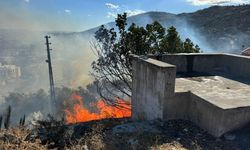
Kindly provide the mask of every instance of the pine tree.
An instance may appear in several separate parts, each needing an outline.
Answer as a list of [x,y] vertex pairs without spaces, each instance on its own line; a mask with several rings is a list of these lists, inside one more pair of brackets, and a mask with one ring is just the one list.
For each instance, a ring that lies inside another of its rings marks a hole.
[[167,44],[165,48],[166,48],[166,52],[171,53],[178,53],[182,52],[182,42],[178,33],[179,32],[177,32],[175,27],[171,26],[167,31],[167,36],[166,34],[165,38],[163,42],[167,42],[165,43]]
[[183,44],[184,50],[183,48],[184,51],[182,52],[189,53],[193,53],[194,51],[194,47],[193,49],[194,44],[192,42],[188,37]]

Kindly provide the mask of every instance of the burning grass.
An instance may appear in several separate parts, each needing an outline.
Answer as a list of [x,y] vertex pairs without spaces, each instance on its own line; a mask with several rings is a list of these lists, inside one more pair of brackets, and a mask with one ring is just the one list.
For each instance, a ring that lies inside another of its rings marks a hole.
[[115,104],[117,105],[110,105],[106,104],[103,100],[99,100],[95,103],[86,104],[93,110],[97,110],[97,112],[90,112],[88,108],[85,107],[84,101],[81,96],[75,93],[71,95],[70,100],[72,103],[73,101],[73,105],[71,108],[67,108],[63,111],[65,112],[66,116],[65,120],[67,124],[81,122],[85,122],[94,120],[98,120],[110,118],[123,118],[130,117],[131,115],[131,106],[130,102],[128,102],[121,100],[117,98],[115,100]]
[[[131,113],[131,104],[116,98],[117,105],[107,105],[104,101],[100,100],[95,103],[85,104],[82,97],[74,93],[70,98],[71,105],[64,110],[66,119],[58,120],[50,116],[45,120],[38,121],[33,125],[33,129],[27,129],[23,126],[25,121],[25,116],[20,121],[20,127],[16,128],[11,128],[7,130],[0,130],[0,149],[6,150],[11,149],[27,149],[31,150],[42,149],[54,149],[93,150],[115,150],[117,149],[122,150],[133,149],[131,150],[144,149],[161,149],[174,149],[178,150],[191,149],[245,149],[250,147],[245,143],[241,143],[242,140],[236,141],[229,141],[224,138],[216,139],[203,130],[196,126],[191,122],[179,120],[167,121],[163,121],[159,120],[151,121],[132,122],[130,119]],[[90,105],[90,108],[86,109],[86,105]]]

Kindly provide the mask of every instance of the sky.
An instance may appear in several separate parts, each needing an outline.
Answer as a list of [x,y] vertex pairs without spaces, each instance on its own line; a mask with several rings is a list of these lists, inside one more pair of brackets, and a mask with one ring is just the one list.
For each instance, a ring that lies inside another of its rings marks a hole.
[[130,16],[135,15],[149,11],[160,11],[172,13],[176,14],[180,13],[196,11],[200,9],[206,8],[213,5],[236,5],[245,3],[246,4],[250,2],[250,0],[136,0],[67,0],[0,0],[0,29],[19,29],[32,30],[55,31],[53,30],[62,31],[83,31],[106,23],[114,20],[117,14],[125,12]]

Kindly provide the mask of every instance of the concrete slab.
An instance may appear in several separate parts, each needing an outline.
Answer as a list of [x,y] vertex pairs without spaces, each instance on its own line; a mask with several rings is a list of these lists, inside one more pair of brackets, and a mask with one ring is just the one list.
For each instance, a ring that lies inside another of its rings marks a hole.
[[249,107],[250,105],[250,85],[246,84],[219,76],[209,76],[207,77],[197,77],[181,78],[177,78],[176,81],[175,91],[178,92],[185,92],[189,91],[210,103],[219,107],[223,109],[229,109],[243,107]]

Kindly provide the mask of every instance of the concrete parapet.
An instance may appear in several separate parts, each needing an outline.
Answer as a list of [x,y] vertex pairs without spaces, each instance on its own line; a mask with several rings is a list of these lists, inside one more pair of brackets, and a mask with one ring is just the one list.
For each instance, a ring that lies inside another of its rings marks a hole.
[[159,61],[149,58],[144,59],[137,56],[131,56],[133,65],[132,71],[133,75],[132,94],[132,119],[144,119],[148,120],[159,119],[157,118],[163,119],[163,106],[164,101],[170,97],[174,97],[175,81],[175,77],[176,73],[175,66]]
[[[224,54],[220,53],[216,54],[206,54],[198,53],[200,54],[192,53],[190,54],[165,54],[159,57],[158,55],[159,60],[176,66],[177,70],[177,73],[196,72],[215,74],[222,73],[226,75],[243,78],[250,77],[250,70],[246,68],[250,68],[250,57],[231,54]],[[151,58],[155,59],[158,57],[156,56],[150,56]]]

